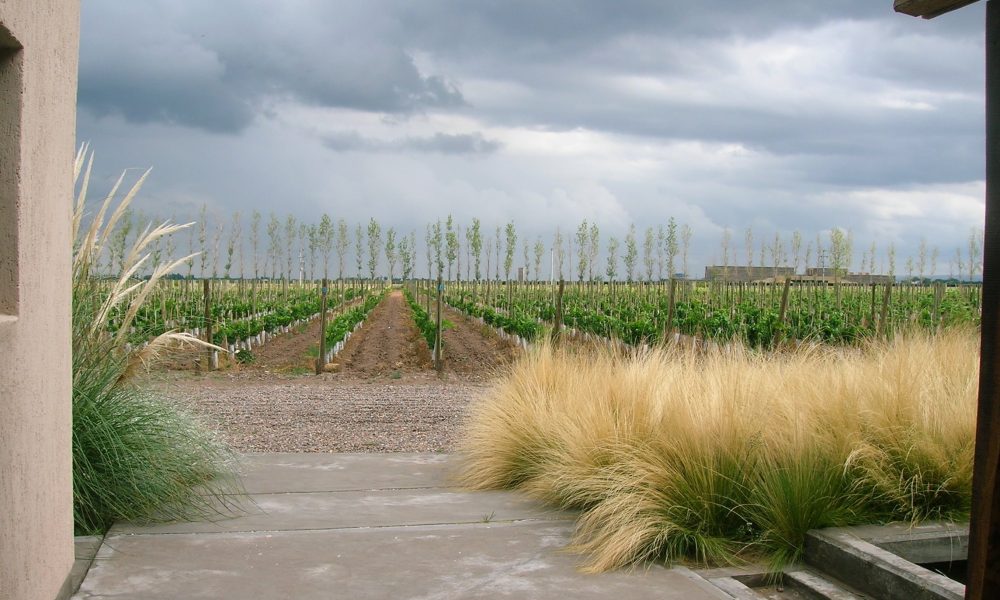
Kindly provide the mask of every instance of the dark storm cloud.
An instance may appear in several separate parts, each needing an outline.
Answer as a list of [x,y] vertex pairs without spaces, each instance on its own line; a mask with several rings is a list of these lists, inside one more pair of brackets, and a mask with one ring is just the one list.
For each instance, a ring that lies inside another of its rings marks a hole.
[[366,12],[350,6],[294,10],[274,2],[216,2],[184,6],[166,1],[137,4],[92,0],[85,3],[82,17],[79,104],[98,115],[119,114],[134,122],[166,122],[221,132],[240,132],[274,100],[294,100],[309,104],[404,115],[429,108],[460,107],[464,100],[456,85],[441,75],[421,73],[399,38],[377,35],[385,19],[376,11]]
[[404,153],[408,152],[427,153],[437,153],[449,155],[482,155],[491,154],[500,149],[502,145],[499,141],[487,138],[478,132],[466,134],[447,134],[438,132],[431,136],[418,137],[414,136],[393,140],[383,140],[364,137],[353,131],[332,133],[322,136],[325,147],[338,152],[362,151],[367,152],[389,152]]

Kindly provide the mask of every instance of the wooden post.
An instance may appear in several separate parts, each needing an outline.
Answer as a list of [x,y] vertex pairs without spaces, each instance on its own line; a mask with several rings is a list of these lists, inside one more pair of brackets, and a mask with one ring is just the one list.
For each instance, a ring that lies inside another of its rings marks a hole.
[[670,341],[669,337],[672,333],[675,308],[675,300],[677,281],[672,276],[670,282],[668,300],[668,308],[666,321],[663,330],[663,340],[665,344]]
[[786,324],[787,310],[791,284],[791,278],[787,277],[785,278],[781,299],[779,314],[780,331],[779,335],[784,335],[785,326]]
[[554,324],[552,336],[552,340],[554,344],[558,344],[561,333],[563,317],[563,304],[564,280],[560,279],[557,291],[555,313]]
[[[204,308],[205,334],[205,341],[210,344],[213,343],[213,332],[211,314],[211,289],[210,280],[206,278],[203,282]],[[209,348],[207,351],[207,361],[206,359],[207,370],[213,370],[214,366],[213,362],[214,350]]]
[[442,370],[442,352],[443,348],[442,331],[442,300],[443,284],[440,274],[437,280],[436,326],[434,355],[435,367],[439,372]]
[[321,285],[320,337],[319,342],[319,354],[316,361],[315,370],[317,375],[322,374],[326,361],[326,335],[327,307],[328,285],[328,280],[324,278]]
[[871,325],[874,329],[876,318],[877,289],[877,284],[872,283],[871,286],[871,307],[870,316]]
[[967,599],[982,600],[1000,597],[1000,364],[1000,235],[1000,113],[1000,0],[989,0],[986,9],[986,202],[983,270],[980,372],[968,565]]
[[883,296],[880,316],[878,326],[878,336],[886,336],[888,333],[888,328],[889,308],[893,284],[891,283],[886,284]]

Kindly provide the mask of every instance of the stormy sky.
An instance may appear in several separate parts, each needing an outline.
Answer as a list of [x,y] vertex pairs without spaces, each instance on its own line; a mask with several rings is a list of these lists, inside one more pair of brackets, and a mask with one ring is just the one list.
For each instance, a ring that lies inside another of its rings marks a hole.
[[582,219],[599,224],[603,240],[675,219],[693,229],[690,272],[721,260],[720,240],[728,227],[734,256],[744,256],[745,230],[751,227],[757,244],[800,231],[806,240],[827,239],[832,227],[853,231],[856,270],[863,251],[875,241],[883,269],[889,244],[896,246],[898,274],[922,238],[940,251],[937,272],[946,275],[956,247],[965,248],[970,229],[982,227],[984,185],[983,2],[928,22],[893,13],[891,0],[647,1],[300,1],[84,0],[81,32],[77,138],[94,148],[96,187],[103,191],[123,169],[154,167],[137,206],[148,215],[195,219],[204,204],[211,221],[229,223],[235,210],[247,219],[253,210],[317,222],[323,213],[355,223],[372,217],[404,234],[415,230],[422,246],[425,223],[450,214],[463,226],[478,216],[487,232],[513,219],[521,239],[542,236],[547,247],[556,228],[573,231]]

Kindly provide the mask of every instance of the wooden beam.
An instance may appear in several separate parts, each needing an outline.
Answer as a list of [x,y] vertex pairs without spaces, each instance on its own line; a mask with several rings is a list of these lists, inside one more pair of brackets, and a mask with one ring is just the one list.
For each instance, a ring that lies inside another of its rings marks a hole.
[[980,381],[977,420],[968,572],[967,599],[988,600],[1000,598],[1000,0],[988,0],[986,15],[986,212],[984,245]]
[[946,13],[963,7],[978,1],[979,0],[894,0],[894,11],[926,19],[931,19]]

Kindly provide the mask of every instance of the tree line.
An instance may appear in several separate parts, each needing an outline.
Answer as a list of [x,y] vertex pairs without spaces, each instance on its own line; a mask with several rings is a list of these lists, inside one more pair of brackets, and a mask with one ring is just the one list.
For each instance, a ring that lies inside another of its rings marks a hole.
[[[384,227],[375,219],[353,223],[324,214],[313,224],[288,215],[234,212],[228,222],[211,225],[204,205],[196,222],[184,233],[159,239],[151,251],[149,270],[176,256],[186,244],[186,254],[199,254],[185,262],[179,275],[188,278],[315,280],[321,278],[439,278],[449,281],[510,280],[518,275],[525,280],[628,281],[660,281],[676,277],[692,278],[689,263],[693,230],[672,217],[663,224],[649,225],[641,232],[631,223],[623,239],[611,234],[603,243],[599,224],[585,219],[575,229],[556,228],[547,246],[542,236],[519,236],[513,220],[488,230],[477,217],[463,226],[450,216],[427,223],[419,245],[416,229],[404,233],[393,227]],[[716,265],[728,269],[760,267],[816,267],[838,273],[854,268],[920,280],[936,275],[942,254],[921,237],[916,255],[906,257],[901,272],[893,242],[880,253],[874,242],[863,248],[857,264],[854,234],[838,227],[808,240],[797,230],[786,240],[778,233],[765,239],[756,239],[752,227],[745,228],[742,249],[736,249],[730,228],[723,231]],[[130,242],[152,218],[131,210],[119,221],[103,258],[107,273],[115,273],[125,262]],[[948,264],[949,278],[973,280],[981,271],[983,231],[972,229],[963,247],[957,247]],[[417,262],[422,245],[423,265]]]

